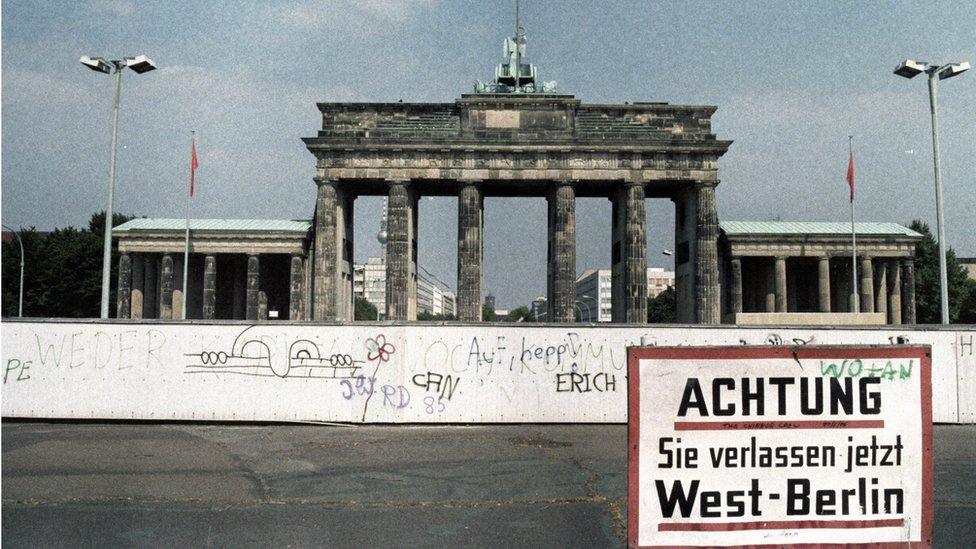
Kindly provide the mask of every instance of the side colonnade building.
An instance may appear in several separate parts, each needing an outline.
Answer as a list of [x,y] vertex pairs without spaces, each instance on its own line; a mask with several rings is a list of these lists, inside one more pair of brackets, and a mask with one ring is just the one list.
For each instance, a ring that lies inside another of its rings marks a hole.
[[[854,252],[850,222],[721,222],[720,246],[725,287],[723,308],[726,322],[736,324],[807,323],[847,323],[853,317],[836,314],[860,312],[862,322],[876,324],[916,324],[914,263],[915,249],[923,235],[895,223],[855,223],[857,258],[851,259]],[[857,293],[854,292],[854,261],[857,262]]]
[[199,219],[190,221],[191,235],[187,288],[183,289],[183,272],[186,219],[132,219],[112,229],[119,248],[117,318],[133,318],[182,319],[183,293],[186,292],[187,319],[236,319],[259,320],[272,318],[298,320],[307,319],[305,301],[311,273],[308,261],[310,221],[227,219]]

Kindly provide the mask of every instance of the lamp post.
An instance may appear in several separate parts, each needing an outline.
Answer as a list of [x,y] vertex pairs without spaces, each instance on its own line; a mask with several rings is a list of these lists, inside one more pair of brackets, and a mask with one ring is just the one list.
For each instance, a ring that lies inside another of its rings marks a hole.
[[948,288],[946,258],[945,228],[943,215],[938,120],[937,81],[953,77],[970,69],[970,63],[931,64],[907,59],[896,67],[894,74],[910,79],[924,71],[928,76],[928,84],[932,130],[934,169],[936,193],[937,225],[939,256],[941,307],[941,324],[949,324]]
[[139,55],[135,57],[127,57],[120,60],[108,60],[98,57],[81,56],[80,60],[81,64],[96,72],[107,74],[115,73],[115,89],[113,109],[111,147],[110,152],[108,194],[106,211],[103,258],[100,318],[105,319],[109,318],[109,305],[112,231],[113,219],[114,187],[116,168],[117,134],[118,120],[120,104],[121,74],[122,70],[127,67],[139,74],[154,70],[157,66],[146,55]]
[[22,240],[19,234],[11,228],[5,225],[1,225],[8,229],[16,238],[20,247],[20,267],[19,288],[18,317],[23,317],[23,301],[24,279],[24,274],[25,258]]
[[580,303],[586,307],[588,322],[599,322],[598,316],[595,321],[592,316],[592,311],[588,303],[583,300],[588,299],[594,299],[591,295],[583,295],[579,297],[584,298],[576,301]]
[[574,304],[574,310],[579,314],[580,320],[581,322],[582,320],[582,313],[583,315],[582,309],[579,305],[580,301],[575,299]]

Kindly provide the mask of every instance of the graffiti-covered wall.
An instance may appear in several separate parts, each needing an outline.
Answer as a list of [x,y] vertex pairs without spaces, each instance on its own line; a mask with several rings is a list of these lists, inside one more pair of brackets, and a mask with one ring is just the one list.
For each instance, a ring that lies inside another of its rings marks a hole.
[[[933,330],[694,327],[617,327],[502,325],[375,325],[116,323],[52,321],[3,321],[2,326],[2,414],[7,417],[366,422],[626,422],[626,346],[631,345],[710,345],[931,344],[934,421],[976,423],[976,328]],[[822,371],[823,376],[877,376],[893,384],[917,374],[870,364]]]

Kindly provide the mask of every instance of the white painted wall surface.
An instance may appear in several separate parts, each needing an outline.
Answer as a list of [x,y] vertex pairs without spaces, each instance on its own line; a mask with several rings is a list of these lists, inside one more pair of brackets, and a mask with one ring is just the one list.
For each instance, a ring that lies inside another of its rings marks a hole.
[[[123,323],[48,321],[6,321],[1,324],[4,373],[0,407],[5,417],[433,423],[460,422],[626,422],[626,346],[635,345],[892,344],[900,339],[933,346],[933,421],[976,423],[976,326],[957,330],[689,327],[614,327],[506,325],[351,325]],[[423,386],[429,374],[444,376],[439,390]],[[448,375],[455,388],[451,395],[445,383]]]

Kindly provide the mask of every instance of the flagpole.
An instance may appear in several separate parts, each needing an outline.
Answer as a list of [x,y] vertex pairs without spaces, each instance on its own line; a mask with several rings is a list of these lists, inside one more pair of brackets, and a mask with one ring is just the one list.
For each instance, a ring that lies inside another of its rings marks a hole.
[[[183,270],[182,296],[181,319],[186,321],[187,317],[188,274],[190,243],[190,190],[188,187],[186,201],[185,241],[184,253]],[[191,147],[195,147],[195,131],[191,131]],[[193,178],[193,168],[191,159],[190,177]]]
[[[860,313],[857,273],[857,252],[854,209],[854,198],[853,181],[851,181],[851,194],[850,198],[851,208],[851,219],[852,241],[852,275],[853,289],[854,313]],[[853,159],[852,136],[849,136],[849,150],[850,158]]]

